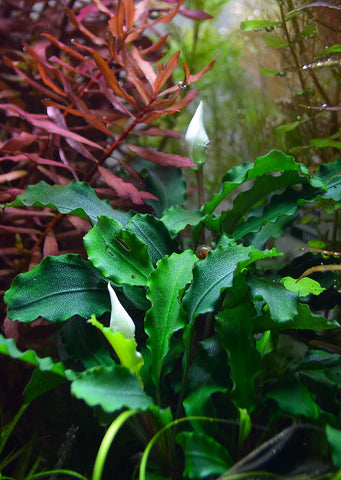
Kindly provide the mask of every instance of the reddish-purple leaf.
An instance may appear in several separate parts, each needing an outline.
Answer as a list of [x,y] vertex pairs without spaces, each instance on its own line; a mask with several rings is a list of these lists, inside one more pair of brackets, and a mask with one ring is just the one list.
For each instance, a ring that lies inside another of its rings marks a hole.
[[36,135],[31,134],[26,132],[22,132],[17,136],[13,136],[0,147],[0,151],[12,152],[19,151],[24,148],[28,147],[30,145],[37,139]]
[[83,143],[97,149],[103,149],[98,144],[87,139],[81,136],[66,129],[62,128],[47,120],[45,115],[31,114],[23,110],[16,105],[12,104],[0,104],[0,109],[7,110],[7,116],[15,116],[23,118],[37,128],[41,129],[49,133],[59,135],[65,138],[71,139],[75,141]]
[[[104,168],[105,167],[98,166],[98,169],[108,186],[112,188],[120,198],[125,199],[130,199],[134,204],[139,205],[144,204],[143,198],[140,191],[138,191],[134,185],[130,183],[125,182]],[[147,198],[157,199],[154,195],[150,194],[146,194],[149,196]]]
[[191,9],[180,9],[179,13],[186,17],[196,20],[206,20],[211,19],[214,17],[213,16],[199,9],[195,10]]
[[168,129],[160,129],[156,127],[152,127],[144,130],[134,130],[134,135],[145,136],[156,136],[169,137],[173,138],[178,139],[180,138],[180,134],[172,130]]
[[192,167],[196,165],[187,157],[185,157],[175,154],[171,154],[153,150],[149,148],[132,145],[129,144],[128,147],[135,153],[139,156],[147,160],[160,165],[170,167],[175,167],[179,168],[186,167]]

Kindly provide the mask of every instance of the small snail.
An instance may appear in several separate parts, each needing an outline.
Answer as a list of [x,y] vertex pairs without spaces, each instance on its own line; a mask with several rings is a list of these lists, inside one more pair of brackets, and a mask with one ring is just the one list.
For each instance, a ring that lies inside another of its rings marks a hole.
[[204,245],[199,245],[196,249],[195,253],[198,258],[201,259],[205,259],[207,256],[209,251],[213,250],[212,249],[211,247]]

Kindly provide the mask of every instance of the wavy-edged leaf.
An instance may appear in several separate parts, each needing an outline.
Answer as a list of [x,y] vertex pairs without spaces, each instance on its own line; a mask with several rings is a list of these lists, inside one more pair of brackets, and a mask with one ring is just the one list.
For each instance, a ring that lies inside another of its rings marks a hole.
[[157,261],[163,258],[164,256],[172,254],[174,252],[178,251],[178,244],[172,237],[162,221],[151,215],[147,214],[136,214],[126,225],[127,230],[134,233],[147,245],[149,254],[151,258],[153,265],[156,265]]
[[196,479],[224,473],[232,464],[232,459],[228,451],[219,443],[209,436],[195,432],[180,432],[176,438],[177,443],[181,445],[185,454],[185,462],[184,475],[189,478],[196,478]]
[[97,216],[104,215],[113,218],[125,225],[132,214],[113,209],[107,202],[103,201],[98,198],[94,189],[88,184],[83,182],[73,181],[65,185],[50,185],[43,181],[37,184],[28,186],[26,192],[18,196],[13,202],[6,204],[6,206],[31,206],[48,207],[56,209],[59,213],[66,214],[70,213],[90,220],[93,224],[97,222]]
[[78,398],[83,399],[90,407],[99,406],[107,413],[112,413],[125,408],[136,410],[147,410],[149,406],[153,405],[153,401],[143,390],[137,380],[135,375],[126,368],[118,365],[114,365],[111,367],[95,367],[86,371],[81,373],[71,384],[71,393]]
[[271,390],[267,395],[268,398],[275,400],[282,411],[294,415],[301,415],[311,419],[316,419],[319,417],[320,411],[318,404],[313,399],[307,387],[295,379],[295,380],[283,382]]
[[149,337],[147,345],[151,352],[151,360],[150,371],[154,381],[158,386],[162,370],[163,361],[169,350],[169,343],[172,336],[176,331],[185,326],[186,320],[186,314],[180,302],[181,296],[187,284],[191,281],[193,265],[197,259],[194,253],[190,250],[187,250],[180,254],[173,253],[170,257],[167,256],[158,262],[157,267],[150,275],[148,281],[149,289],[147,293],[147,297],[151,303],[151,308],[147,311],[145,319],[145,330]]
[[147,245],[143,242],[132,232],[122,229],[122,225],[114,219],[104,216],[100,216],[96,225],[85,235],[84,240],[85,247],[87,251],[89,259],[95,267],[99,269],[105,277],[110,279],[117,284],[121,284],[142,286],[146,285],[148,276],[153,269],[153,266],[148,251]]
[[239,409],[245,409],[251,413],[257,402],[255,391],[255,379],[261,371],[261,358],[256,346],[253,333],[253,320],[257,314],[253,304],[251,300],[245,299],[241,304],[231,308],[226,308],[222,311],[218,313],[216,323],[216,330],[220,335],[222,344],[228,355],[228,363],[230,367],[230,376],[233,383],[233,388],[231,394],[231,399]]
[[198,225],[202,221],[204,217],[203,213],[199,210],[184,210],[181,206],[175,205],[164,211],[161,219],[171,233],[175,235],[181,231],[189,225],[194,226]]
[[6,355],[10,356],[11,358],[20,360],[30,364],[36,367],[43,372],[50,372],[62,378],[66,378],[65,370],[64,365],[60,362],[55,362],[49,357],[40,358],[35,351],[30,349],[23,352],[18,349],[13,339],[8,339],[0,334],[0,353]]
[[25,273],[19,274],[13,281],[11,287],[5,294],[5,301],[8,306],[8,314],[11,319],[26,322],[32,322],[41,316],[52,322],[63,322],[76,315],[87,318],[92,314],[101,315],[105,312],[110,311],[110,303],[106,288],[105,280],[99,271],[95,269],[91,263],[82,259],[81,255],[71,254],[57,256],[45,257],[40,264]]
[[213,311],[217,308],[222,290],[232,286],[234,278],[236,272],[257,260],[265,258],[270,258],[279,254],[275,249],[262,251],[257,250],[255,247],[245,247],[242,245],[238,245],[232,240],[226,237],[224,245],[219,246],[214,250],[210,251],[205,259],[197,262],[193,272],[193,282],[185,294],[183,303],[192,321],[199,314]]

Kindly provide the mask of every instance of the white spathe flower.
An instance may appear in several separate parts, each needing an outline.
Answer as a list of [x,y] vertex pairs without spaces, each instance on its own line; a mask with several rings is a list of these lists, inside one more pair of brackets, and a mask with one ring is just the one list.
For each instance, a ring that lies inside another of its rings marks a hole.
[[135,335],[135,325],[133,321],[129,315],[120,302],[115,292],[110,283],[108,283],[108,290],[110,295],[111,305],[111,309],[110,326],[113,331],[122,333],[123,336],[127,339],[134,339]]
[[194,115],[187,129],[185,136],[185,142],[186,142],[191,160],[198,166],[203,166],[206,160],[205,152],[207,147],[209,143],[209,139],[204,126],[203,119],[203,102],[201,101],[198,106]]

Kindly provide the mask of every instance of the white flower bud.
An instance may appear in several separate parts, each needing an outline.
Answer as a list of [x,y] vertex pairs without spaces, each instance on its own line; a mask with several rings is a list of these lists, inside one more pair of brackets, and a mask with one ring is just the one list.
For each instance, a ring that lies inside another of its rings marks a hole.
[[110,296],[112,310],[111,308],[111,312],[110,325],[113,331],[122,333],[123,336],[127,339],[134,339],[135,335],[135,325],[133,321],[129,315],[120,302],[115,292],[110,283],[108,283],[108,289]]
[[187,129],[185,136],[185,141],[187,144],[189,155],[191,159],[198,167],[202,167],[205,163],[206,159],[205,151],[209,143],[209,139],[204,126],[203,119],[203,102],[201,101],[198,106],[194,115]]

